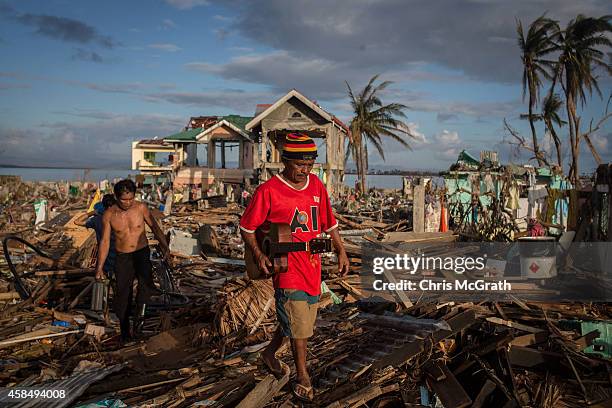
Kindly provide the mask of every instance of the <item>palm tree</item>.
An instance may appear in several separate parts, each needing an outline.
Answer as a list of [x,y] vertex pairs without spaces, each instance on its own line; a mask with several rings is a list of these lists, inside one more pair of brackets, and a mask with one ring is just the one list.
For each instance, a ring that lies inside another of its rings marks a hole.
[[561,127],[567,123],[559,117],[559,111],[563,103],[558,94],[549,94],[544,98],[541,114],[525,115],[520,115],[521,119],[531,119],[535,122],[539,121],[543,121],[555,145],[557,158],[557,164],[562,168],[561,149],[561,141],[555,130],[554,125]]
[[554,142],[557,156],[557,163],[562,169],[561,146],[561,141],[555,130],[554,124],[561,127],[568,123],[560,118],[559,113],[563,103],[558,94],[553,94],[547,96],[544,100],[541,116],[544,123]]
[[558,25],[556,21],[549,19],[542,15],[531,24],[525,36],[521,21],[517,19],[517,25],[518,43],[522,53],[523,71],[522,81],[523,91],[523,100],[528,90],[529,96],[529,121],[532,135],[534,155],[541,167],[543,163],[540,152],[534,122],[533,111],[539,98],[539,90],[542,84],[542,77],[548,79],[552,79],[553,75],[554,62],[546,60],[543,58],[556,49],[553,39],[558,30]]
[[[610,22],[611,16],[605,16],[598,18],[586,17],[579,14],[575,19],[569,22],[564,32],[560,33],[560,53],[556,79],[561,83],[566,99],[566,107],[569,127],[572,161],[569,176],[573,183],[577,184],[579,176],[579,169],[578,164],[581,135],[580,130],[580,118],[577,113],[576,106],[578,98],[584,106],[586,100],[586,90],[591,95],[594,89],[601,97],[601,92],[594,72],[597,67],[603,68],[608,75],[612,74],[612,68],[604,59],[605,53],[596,47],[611,47],[612,43],[607,36],[612,30]],[[594,155],[597,155],[587,134],[585,138]]]
[[414,138],[407,124],[398,118],[405,118],[404,110],[408,108],[404,104],[394,103],[384,105],[380,99],[380,93],[393,82],[387,81],[374,85],[379,75],[374,75],[366,86],[359,94],[355,95],[347,81],[348,92],[354,115],[349,124],[350,134],[348,139],[347,156],[351,155],[356,165],[362,194],[366,192],[366,179],[368,167],[368,144],[372,144],[384,160],[383,137],[387,137],[396,141],[406,147],[411,148],[405,140],[406,136]]

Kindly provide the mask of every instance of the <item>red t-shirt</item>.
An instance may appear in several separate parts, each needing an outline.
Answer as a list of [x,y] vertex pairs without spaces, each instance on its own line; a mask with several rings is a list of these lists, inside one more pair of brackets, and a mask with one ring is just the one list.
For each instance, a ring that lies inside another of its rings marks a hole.
[[[328,232],[339,226],[333,214],[328,194],[325,187],[316,175],[310,174],[305,186],[299,190],[291,186],[278,174],[258,187],[253,196],[240,221],[240,228],[247,232],[252,232],[265,223],[285,223],[291,226],[293,242],[306,242],[324,232]],[[310,295],[320,295],[321,264],[319,255],[311,255],[307,252],[290,252],[288,256],[288,272],[274,275],[273,279],[274,287],[279,288],[303,290]]]

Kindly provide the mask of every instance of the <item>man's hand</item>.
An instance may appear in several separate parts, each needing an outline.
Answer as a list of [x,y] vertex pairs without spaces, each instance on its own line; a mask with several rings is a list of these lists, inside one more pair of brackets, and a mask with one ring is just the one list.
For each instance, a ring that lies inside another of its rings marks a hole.
[[345,251],[341,251],[338,255],[338,271],[340,275],[340,276],[344,276],[349,272],[350,264],[347,255]]
[[104,274],[103,269],[97,268],[96,271],[95,275],[95,279],[98,281],[104,280]]
[[256,259],[257,259],[257,263],[259,270],[265,274],[265,276],[268,276],[273,275],[272,274],[268,268],[268,267],[272,268],[273,265],[269,258],[262,252],[259,252]]

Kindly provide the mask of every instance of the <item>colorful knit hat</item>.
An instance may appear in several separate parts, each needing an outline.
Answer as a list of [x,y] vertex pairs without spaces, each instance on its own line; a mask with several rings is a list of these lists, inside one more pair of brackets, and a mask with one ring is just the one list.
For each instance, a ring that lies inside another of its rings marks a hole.
[[287,133],[285,143],[283,147],[282,158],[290,160],[314,160],[317,156],[317,147],[313,140],[305,134],[297,133]]

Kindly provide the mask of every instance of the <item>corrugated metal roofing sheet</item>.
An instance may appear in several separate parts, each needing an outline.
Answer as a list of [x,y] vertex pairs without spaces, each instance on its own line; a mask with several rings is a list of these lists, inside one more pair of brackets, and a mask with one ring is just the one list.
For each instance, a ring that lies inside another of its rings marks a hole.
[[118,364],[116,365],[91,371],[77,373],[67,378],[49,383],[41,384],[31,384],[31,381],[26,381],[13,388],[28,387],[32,387],[49,390],[66,390],[66,397],[63,399],[29,399],[18,402],[13,399],[8,399],[6,391],[11,389],[3,388],[0,399],[0,406],[9,406],[13,408],[58,408],[67,407],[86,391],[91,384],[104,378],[109,375],[122,369],[126,364]]

